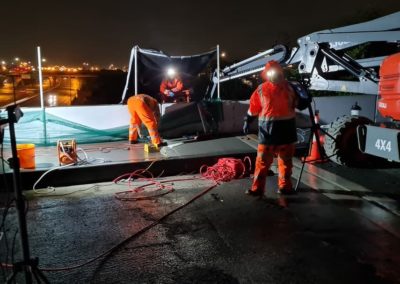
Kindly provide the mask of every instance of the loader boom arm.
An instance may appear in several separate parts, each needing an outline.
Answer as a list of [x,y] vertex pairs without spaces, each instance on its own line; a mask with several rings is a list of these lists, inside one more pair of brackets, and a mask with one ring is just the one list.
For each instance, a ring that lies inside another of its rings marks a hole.
[[[400,11],[371,21],[343,27],[315,32],[297,39],[298,46],[289,51],[284,46],[280,45],[227,67],[220,71],[220,83],[258,73],[262,70],[268,61],[275,60],[279,62],[284,66],[297,66],[298,71],[309,84],[311,90],[337,91],[378,95],[379,76],[376,71],[385,57],[391,53],[382,56],[359,59],[353,59],[346,53],[346,49],[368,43],[379,42],[400,44]],[[352,80],[332,80],[331,73],[345,71],[355,79]],[[213,82],[210,97],[212,98],[215,91],[215,87],[218,82],[217,75],[214,71]]]

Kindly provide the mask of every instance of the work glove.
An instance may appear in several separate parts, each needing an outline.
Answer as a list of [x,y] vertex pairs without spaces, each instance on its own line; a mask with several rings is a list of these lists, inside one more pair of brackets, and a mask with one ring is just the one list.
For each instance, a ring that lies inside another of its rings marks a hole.
[[169,97],[174,97],[174,93],[173,92],[169,92]]
[[243,131],[243,132],[246,136],[249,132],[249,126],[251,122],[256,118],[253,116],[246,115],[244,118]]

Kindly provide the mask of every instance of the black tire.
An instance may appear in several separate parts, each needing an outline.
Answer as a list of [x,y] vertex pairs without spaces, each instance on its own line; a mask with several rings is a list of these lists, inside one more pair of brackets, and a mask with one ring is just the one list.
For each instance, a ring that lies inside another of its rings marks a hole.
[[333,156],[329,159],[338,164],[353,167],[370,167],[375,159],[371,156],[360,151],[358,146],[357,131],[357,126],[361,125],[372,124],[371,120],[365,117],[350,116],[347,115],[339,117],[329,125],[327,133],[333,137],[334,139],[325,134],[325,139],[324,148],[327,156]]

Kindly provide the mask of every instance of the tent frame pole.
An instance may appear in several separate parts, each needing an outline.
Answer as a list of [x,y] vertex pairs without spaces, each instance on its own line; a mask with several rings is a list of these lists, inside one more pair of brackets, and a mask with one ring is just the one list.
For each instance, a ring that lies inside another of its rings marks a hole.
[[137,57],[138,53],[138,46],[135,46],[134,51],[134,82],[134,87],[135,95],[139,94],[138,93],[138,73],[137,75],[138,67],[137,69],[138,65]]
[[220,100],[220,47],[218,43],[217,48],[217,99]]
[[46,112],[44,100],[43,80],[42,69],[42,62],[41,47],[37,45],[37,56],[38,66],[39,84],[40,104],[42,114],[43,128],[43,132],[44,144],[47,145],[47,131],[46,116]]

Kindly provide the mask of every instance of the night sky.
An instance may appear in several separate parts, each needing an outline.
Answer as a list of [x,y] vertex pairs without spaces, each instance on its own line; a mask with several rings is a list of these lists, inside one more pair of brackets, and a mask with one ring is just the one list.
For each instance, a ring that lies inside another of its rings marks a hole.
[[106,66],[112,63],[122,66],[128,64],[130,49],[137,44],[144,48],[153,48],[162,50],[172,55],[185,55],[199,53],[209,50],[219,42],[222,50],[226,51],[229,59],[235,60],[250,56],[261,50],[267,49],[277,43],[295,42],[296,38],[321,29],[332,28],[364,20],[375,15],[384,15],[400,11],[400,0],[347,0],[325,1],[304,0],[294,1],[285,0],[273,1],[214,0],[192,1],[169,0],[157,1],[145,0],[141,1],[127,0],[100,1],[86,0],[43,0],[33,1],[3,0],[1,4],[0,23],[1,29],[0,60],[8,61],[16,56],[26,60],[35,60],[36,45],[41,45],[43,56],[47,58],[49,64],[79,65],[85,62]]

